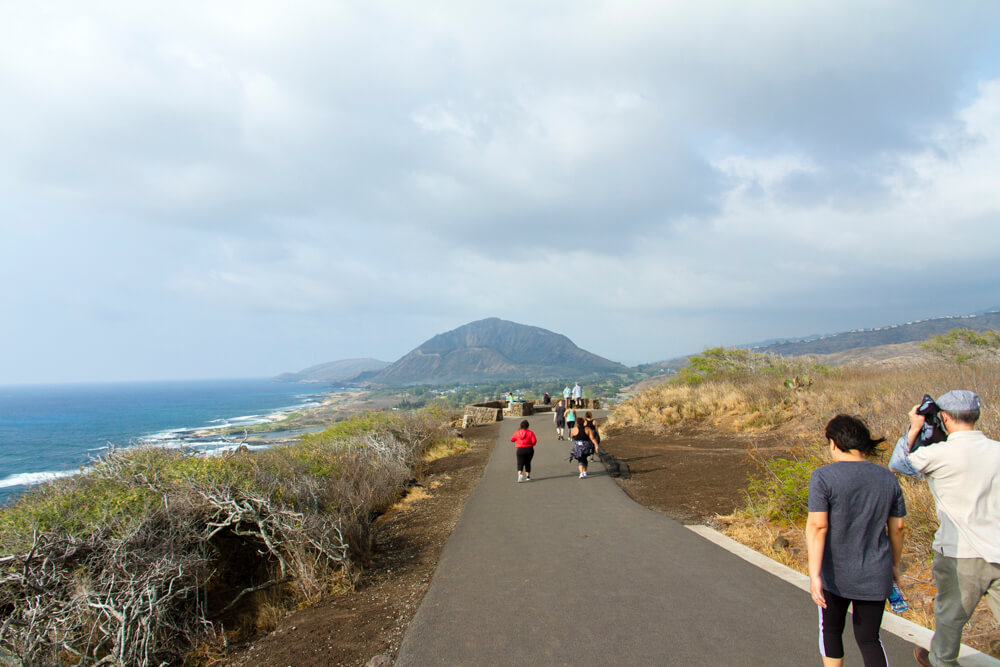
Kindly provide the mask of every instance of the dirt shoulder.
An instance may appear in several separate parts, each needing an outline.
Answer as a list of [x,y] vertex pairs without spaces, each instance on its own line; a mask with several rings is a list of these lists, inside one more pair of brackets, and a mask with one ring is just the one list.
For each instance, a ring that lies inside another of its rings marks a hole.
[[318,603],[282,619],[275,630],[248,646],[236,647],[226,665],[233,667],[364,665],[370,663],[380,665],[392,664],[405,630],[425,593],[435,570],[440,552],[455,526],[465,503],[481,476],[497,437],[499,424],[466,429],[464,436],[470,447],[465,452],[429,463],[408,496],[378,520],[376,556],[362,575],[356,590],[324,599]]
[[652,433],[633,428],[611,431],[602,443],[602,448],[629,465],[631,476],[618,481],[627,494],[641,504],[664,513],[677,521],[688,524],[712,524],[716,516],[731,514],[742,501],[749,477],[754,468],[748,453],[752,448],[779,455],[786,447],[786,443],[779,435],[752,436],[719,432],[708,428],[687,426],[660,433]]

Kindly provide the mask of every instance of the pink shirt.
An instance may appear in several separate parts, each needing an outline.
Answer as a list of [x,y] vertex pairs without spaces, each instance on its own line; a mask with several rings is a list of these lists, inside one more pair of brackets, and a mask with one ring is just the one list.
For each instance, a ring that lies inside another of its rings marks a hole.
[[530,429],[519,429],[512,434],[511,442],[515,442],[515,448],[532,447],[538,442],[535,435]]

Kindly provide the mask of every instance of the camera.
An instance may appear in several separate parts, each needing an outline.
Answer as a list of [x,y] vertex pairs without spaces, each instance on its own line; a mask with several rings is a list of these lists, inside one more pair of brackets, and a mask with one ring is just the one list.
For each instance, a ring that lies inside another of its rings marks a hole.
[[944,441],[948,438],[940,417],[940,409],[931,396],[925,394],[915,413],[925,416],[925,422],[913,445],[910,450],[911,453],[921,447]]

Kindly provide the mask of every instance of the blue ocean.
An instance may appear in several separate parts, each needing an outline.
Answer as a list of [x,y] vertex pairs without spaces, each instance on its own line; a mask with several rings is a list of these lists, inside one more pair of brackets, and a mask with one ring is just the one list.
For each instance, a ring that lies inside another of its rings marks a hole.
[[196,434],[195,429],[264,423],[272,415],[318,404],[326,387],[319,385],[306,386],[259,379],[21,386],[0,386],[0,504],[35,483],[77,472],[110,446],[123,447],[140,442],[206,451],[230,447],[233,443]]

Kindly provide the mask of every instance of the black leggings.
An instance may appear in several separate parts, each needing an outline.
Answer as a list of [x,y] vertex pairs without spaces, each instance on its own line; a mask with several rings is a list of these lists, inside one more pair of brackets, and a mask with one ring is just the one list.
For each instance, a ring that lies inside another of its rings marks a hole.
[[517,468],[518,472],[524,471],[530,475],[531,469],[531,463],[534,453],[534,447],[520,447],[516,448]]
[[848,608],[852,604],[852,621],[855,639],[862,656],[865,667],[886,667],[888,663],[879,632],[886,601],[866,601],[843,598],[824,589],[823,593],[827,604],[826,609],[818,608],[820,613],[820,647],[822,656],[836,659],[844,657],[843,636]]

